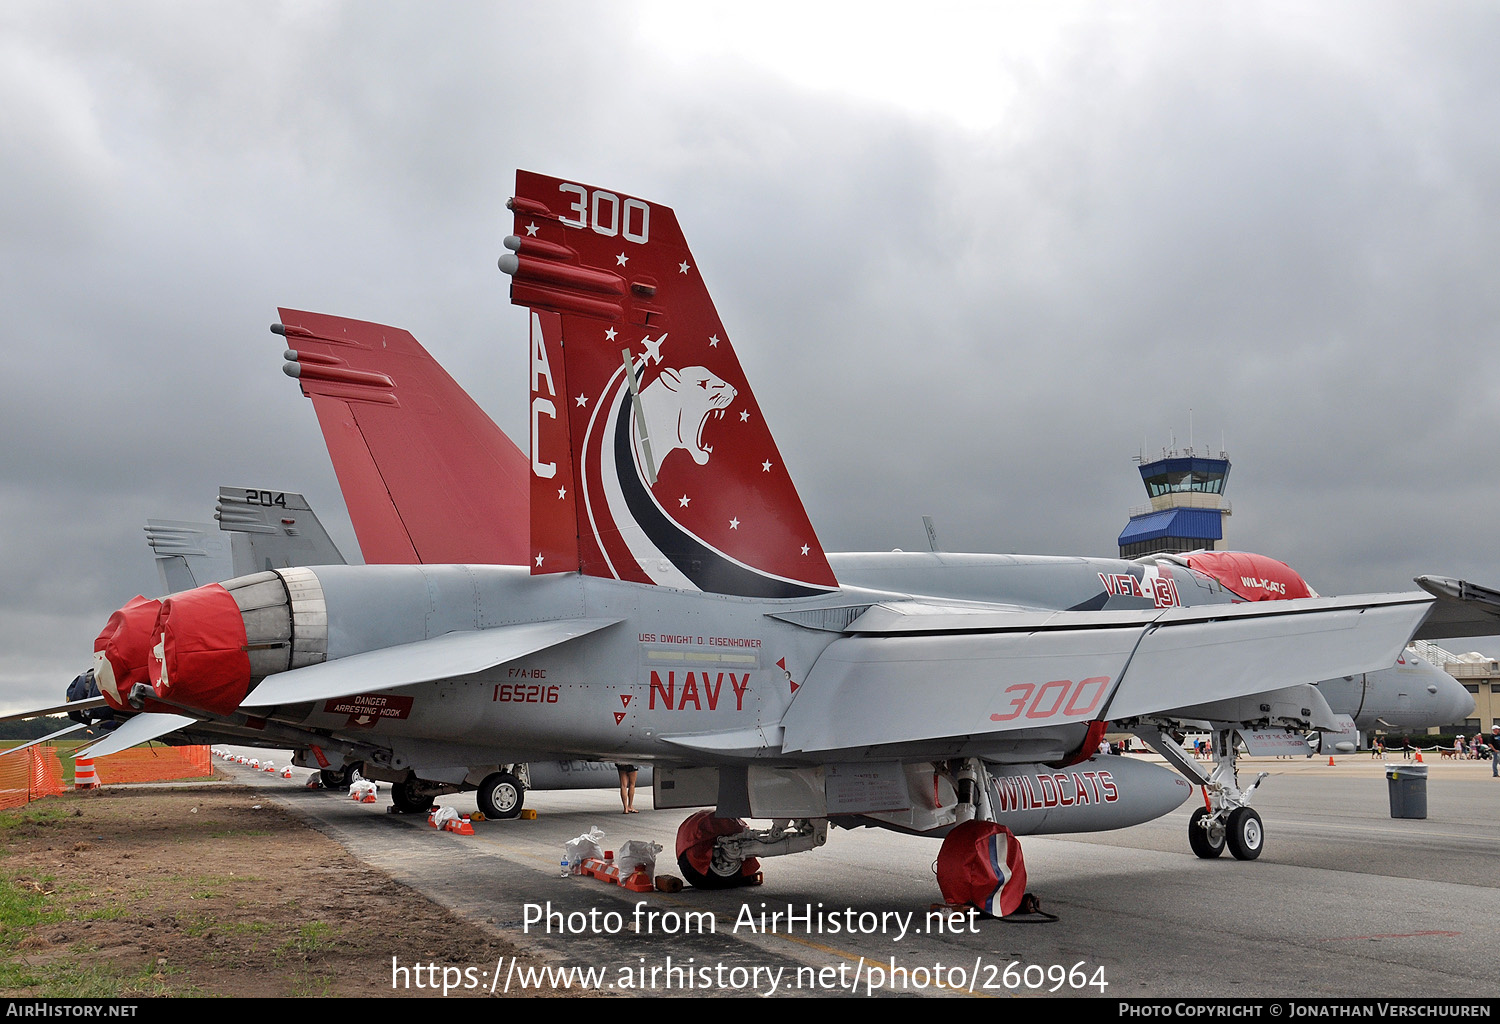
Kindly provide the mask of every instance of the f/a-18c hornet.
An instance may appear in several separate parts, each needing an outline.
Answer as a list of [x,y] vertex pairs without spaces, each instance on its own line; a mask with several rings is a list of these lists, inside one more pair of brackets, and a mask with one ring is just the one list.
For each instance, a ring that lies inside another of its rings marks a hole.
[[[529,534],[524,564],[405,564],[276,568],[120,608],[96,641],[96,675],[103,701],[139,713],[104,742],[112,746],[158,734],[161,716],[276,734],[276,740],[395,783],[397,803],[420,810],[439,792],[488,786],[504,763],[567,759],[654,763],[657,807],[713,808],[683,823],[678,864],[695,886],[732,886],[756,875],[758,858],[822,846],[830,823],[942,835],[960,821],[998,820],[1019,835],[1112,829],[1151,819],[1180,805],[1193,790],[1187,778],[1146,762],[1095,754],[1107,725],[1142,736],[1210,795],[1189,831],[1198,852],[1254,857],[1262,850],[1263,826],[1234,779],[1234,743],[1218,743],[1221,764],[1206,778],[1165,734],[1201,721],[1294,734],[1340,726],[1312,681],[1390,668],[1433,602],[1422,593],[1250,602],[1191,566],[1016,556],[921,556],[883,584],[852,555],[846,572],[822,550],[670,208],[581,184],[521,171],[501,269],[512,277],[512,302],[530,308]],[[358,417],[398,408],[431,410],[432,395],[351,365],[350,320],[282,312],[291,366]],[[771,828],[751,829],[740,818],[771,819]]]

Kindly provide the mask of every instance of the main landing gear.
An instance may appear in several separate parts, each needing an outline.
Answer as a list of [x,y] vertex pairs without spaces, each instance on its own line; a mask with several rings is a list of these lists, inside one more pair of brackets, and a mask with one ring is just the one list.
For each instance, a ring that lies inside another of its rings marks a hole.
[[1269,773],[1261,772],[1244,791],[1238,788],[1234,729],[1226,728],[1213,731],[1212,746],[1216,763],[1211,773],[1206,774],[1171,738],[1154,729],[1139,729],[1136,734],[1191,781],[1203,788],[1207,805],[1194,811],[1188,825],[1189,846],[1198,857],[1208,859],[1219,857],[1226,849],[1238,860],[1258,859],[1264,848],[1265,833],[1261,817],[1249,805],[1254,792]]
[[761,884],[763,880],[758,858],[785,855],[815,849],[827,841],[828,819],[779,819],[767,830],[749,829],[741,819],[714,817],[714,811],[698,811],[682,823],[677,833],[676,848],[678,866],[688,884],[701,889],[723,889]]
[[498,771],[484,777],[476,792],[476,801],[481,812],[489,819],[507,819],[517,817],[523,808],[526,789],[518,777],[507,771]]

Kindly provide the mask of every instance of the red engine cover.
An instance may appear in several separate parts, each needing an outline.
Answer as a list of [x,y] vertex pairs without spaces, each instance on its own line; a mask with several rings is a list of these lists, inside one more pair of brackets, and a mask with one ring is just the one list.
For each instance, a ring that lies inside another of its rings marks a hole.
[[1282,600],[1317,596],[1297,572],[1285,563],[1267,556],[1246,552],[1222,551],[1205,551],[1185,556],[1189,567],[1214,578],[1237,596],[1247,601]]
[[220,584],[212,584],[163,599],[153,633],[160,638],[160,646],[151,650],[150,673],[158,696],[186,706],[221,714],[233,712],[249,690],[250,664],[246,649],[247,637],[240,609],[233,598]]
[[125,701],[135,683],[150,682],[148,661],[153,640],[153,630],[162,602],[137,595],[112,614],[94,644],[96,659],[95,677],[106,703],[115,710],[133,710]]

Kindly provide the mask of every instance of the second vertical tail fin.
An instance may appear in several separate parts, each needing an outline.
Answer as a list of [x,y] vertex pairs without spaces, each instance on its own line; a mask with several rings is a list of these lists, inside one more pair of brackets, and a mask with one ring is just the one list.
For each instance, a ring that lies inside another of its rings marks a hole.
[[499,266],[512,277],[512,302],[531,309],[531,524],[533,572],[573,571],[630,581],[744,596],[785,597],[816,594],[838,585],[671,210],[624,195],[522,171],[511,203],[516,225]]

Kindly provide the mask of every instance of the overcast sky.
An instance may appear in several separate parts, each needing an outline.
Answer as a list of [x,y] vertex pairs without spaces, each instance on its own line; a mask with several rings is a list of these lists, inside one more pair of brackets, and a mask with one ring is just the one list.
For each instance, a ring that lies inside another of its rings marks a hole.
[[923,548],[922,514],[933,515],[946,549],[1112,555],[1129,507],[1146,501],[1132,458],[1173,442],[1230,451],[1228,544],[1285,559],[1323,593],[1404,590],[1424,571],[1500,585],[1495,448],[1500,429],[1500,8],[1488,3],[982,4],[873,4],[8,2],[0,7],[0,262],[5,371],[0,380],[0,708],[59,700],[110,612],[136,593],[160,590],[141,528],[146,518],[207,519],[220,483],[302,490],[348,550],[355,546],[311,406],[280,369],[283,341],[266,331],[282,304],[408,328],[525,447],[525,321],[496,266],[517,166],[673,206],[826,549]]

